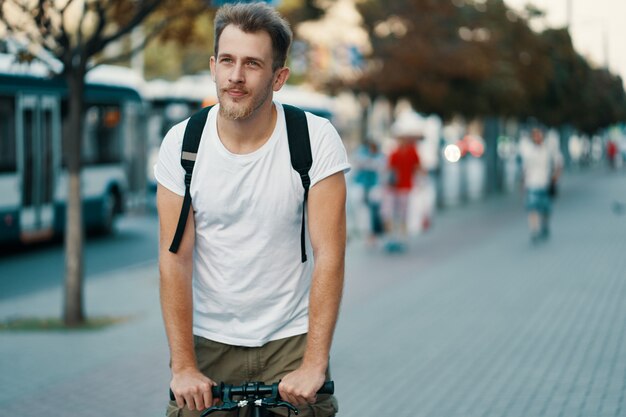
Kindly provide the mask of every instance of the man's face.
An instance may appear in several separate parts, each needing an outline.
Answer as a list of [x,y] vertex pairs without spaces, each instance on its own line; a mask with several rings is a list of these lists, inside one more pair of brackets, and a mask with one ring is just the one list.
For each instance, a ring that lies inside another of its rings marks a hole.
[[402,135],[397,138],[398,142],[398,144],[402,146],[415,144],[419,139],[421,137],[416,134],[414,135],[410,135],[406,134],[408,135]]
[[256,111],[271,100],[272,92],[281,88],[287,77],[289,71],[284,68],[276,71],[272,70],[273,59],[271,38],[266,32],[246,33],[235,26],[229,25],[223,31],[219,41],[217,57],[211,57],[211,72],[216,83],[218,99],[220,104],[220,114],[230,120],[239,120],[248,118]]
[[543,141],[543,134],[541,130],[539,129],[533,129],[532,132],[532,138],[535,144],[541,144]]

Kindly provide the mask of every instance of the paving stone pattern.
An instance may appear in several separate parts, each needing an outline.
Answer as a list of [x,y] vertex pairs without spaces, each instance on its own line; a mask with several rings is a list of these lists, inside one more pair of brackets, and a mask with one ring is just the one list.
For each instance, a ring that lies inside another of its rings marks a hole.
[[[388,256],[355,240],[348,248],[345,299],[333,349],[331,365],[342,417],[396,416],[435,417],[626,417],[626,217],[610,210],[614,201],[626,202],[626,174],[600,171],[566,175],[555,209],[551,240],[536,247],[529,243],[521,197],[514,194],[444,211],[436,218],[432,230],[414,239],[407,254]],[[89,314],[128,314],[133,320],[104,330],[88,332],[0,333],[0,416],[163,416],[168,384],[167,348],[158,310],[157,265],[146,264],[89,282],[86,295]],[[61,300],[60,288],[0,302],[0,316],[57,313]]]

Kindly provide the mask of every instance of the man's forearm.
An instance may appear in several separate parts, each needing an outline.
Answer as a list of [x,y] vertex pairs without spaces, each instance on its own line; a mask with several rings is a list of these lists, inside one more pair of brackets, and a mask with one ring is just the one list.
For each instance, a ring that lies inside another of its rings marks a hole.
[[192,323],[193,317],[192,294],[190,272],[184,271],[169,263],[165,262],[160,265],[160,299],[164,323],[170,349],[172,371],[175,373],[180,370],[197,367],[193,344]]
[[309,327],[307,339],[307,345],[303,360],[303,365],[326,371],[333,336],[338,316],[342,296],[344,277],[344,257],[343,252],[339,255],[316,258],[311,287],[309,305]]

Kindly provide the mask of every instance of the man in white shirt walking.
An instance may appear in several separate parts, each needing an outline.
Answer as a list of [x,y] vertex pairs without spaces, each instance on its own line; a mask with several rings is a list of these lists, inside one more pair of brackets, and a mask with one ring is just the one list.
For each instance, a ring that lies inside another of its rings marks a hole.
[[522,158],[523,179],[526,196],[526,207],[528,211],[528,221],[532,243],[536,243],[549,237],[549,221],[551,210],[551,199],[550,186],[555,188],[561,172],[563,159],[558,147],[558,143],[546,141],[542,130],[534,127],[531,132],[531,140],[523,140],[520,145],[520,154]]

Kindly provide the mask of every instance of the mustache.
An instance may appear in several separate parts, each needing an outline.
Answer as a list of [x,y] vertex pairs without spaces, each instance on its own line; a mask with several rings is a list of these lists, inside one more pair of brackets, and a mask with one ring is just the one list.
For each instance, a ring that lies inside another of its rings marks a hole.
[[233,85],[229,85],[225,87],[223,87],[220,89],[222,92],[226,92],[233,91],[247,94],[248,92],[248,90],[239,86]]

